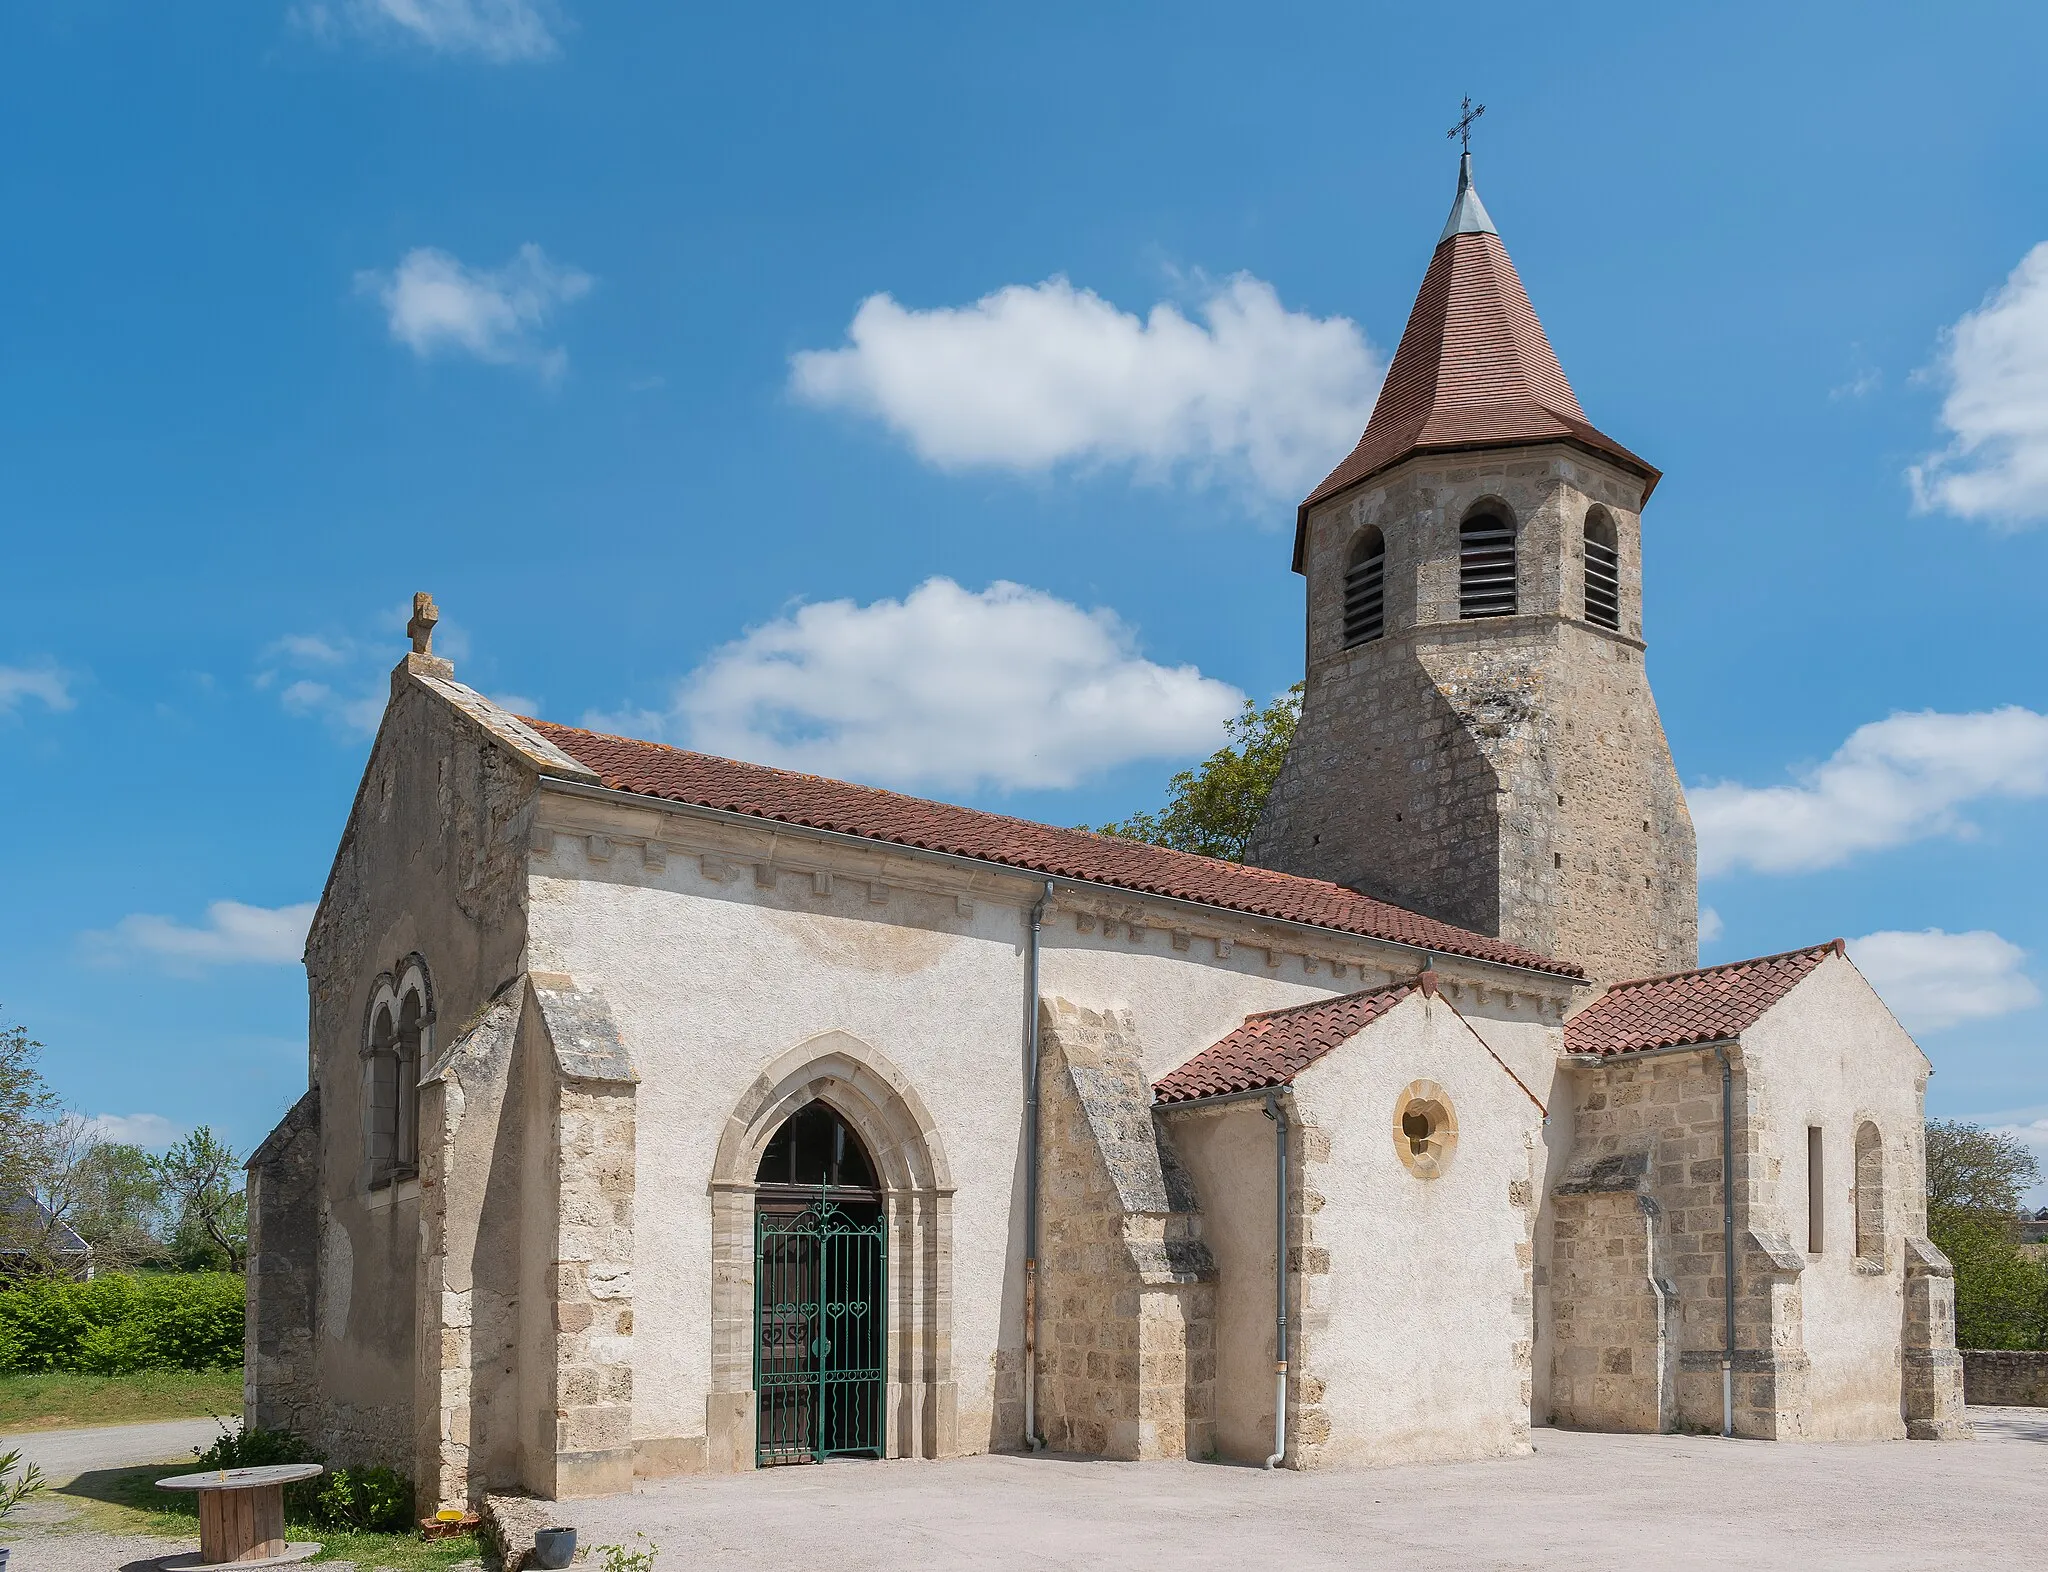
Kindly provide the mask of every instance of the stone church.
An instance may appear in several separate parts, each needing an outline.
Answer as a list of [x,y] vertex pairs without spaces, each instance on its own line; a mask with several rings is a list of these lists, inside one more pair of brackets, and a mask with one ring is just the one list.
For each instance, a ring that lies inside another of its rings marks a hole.
[[396,1463],[445,1504],[510,1487],[558,1498],[627,1490],[637,1477],[852,1458],[1031,1450],[1320,1468],[1526,1453],[1533,1425],[1815,1439],[1965,1436],[1949,1265],[1925,1238],[1922,1121],[1928,1063],[1836,943],[1697,970],[1695,838],[1644,670],[1640,525],[1659,473],[1584,414],[1471,181],[1468,159],[1383,390],[1357,447],[1299,508],[1293,565],[1307,580],[1307,693],[1299,730],[1244,866],[511,715],[455,680],[425,596],[309,935],[310,1087],[252,1159],[247,1421],[310,1435],[336,1460]]

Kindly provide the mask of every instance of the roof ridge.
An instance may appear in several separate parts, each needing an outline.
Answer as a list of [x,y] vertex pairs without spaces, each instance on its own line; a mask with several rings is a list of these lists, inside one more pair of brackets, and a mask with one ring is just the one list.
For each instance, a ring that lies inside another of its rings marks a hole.
[[1567,979],[1584,978],[1583,967],[1499,938],[1473,932],[1338,883],[1069,826],[1061,826],[891,790],[533,718],[525,723],[594,773],[605,788],[653,800],[681,803],[761,822],[821,830],[883,845],[929,850],[1139,898],[1157,897],[1321,931],[1393,943],[1422,955],[1452,955]]
[[1609,995],[1654,984],[1710,975],[1714,973],[1763,965],[1773,962],[1830,950],[1846,956],[1846,941],[1839,937],[1831,940],[1768,955],[1719,963],[1710,966],[1618,982],[1610,985],[1605,992]]
[[[916,795],[881,786],[751,761],[647,739],[589,729],[528,717],[515,717],[529,724],[606,741],[655,748],[682,758],[705,760],[767,775],[870,793],[906,803],[965,812],[1039,831],[1085,835],[1100,840],[1145,847],[1150,851],[1288,881],[1307,878],[1253,865],[1109,834],[1083,826],[1064,826]],[[1334,881],[1307,879],[1311,883],[1330,884]],[[1353,895],[1348,886],[1334,885]]]
[[1246,1025],[1256,1021],[1268,1020],[1310,1010],[1384,996],[1391,997],[1421,990],[1421,984],[1412,978],[1401,982],[1352,991],[1348,993],[1331,995],[1269,1010],[1246,1014],[1241,1024]]

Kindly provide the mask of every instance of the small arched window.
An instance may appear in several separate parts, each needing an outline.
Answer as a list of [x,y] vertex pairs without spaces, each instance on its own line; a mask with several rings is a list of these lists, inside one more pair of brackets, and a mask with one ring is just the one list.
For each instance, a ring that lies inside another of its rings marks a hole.
[[1881,1136],[1874,1123],[1865,1120],[1856,1130],[1854,1152],[1855,1174],[1854,1198],[1856,1255],[1859,1262],[1881,1267],[1884,1263],[1886,1234],[1883,1149]]
[[1384,632],[1384,588],[1386,549],[1384,536],[1377,527],[1368,526],[1359,536],[1352,549],[1344,580],[1344,643],[1347,648],[1377,639]]
[[1618,537],[1612,518],[1603,508],[1595,507],[1588,514],[1584,530],[1585,595],[1585,618],[1594,625],[1616,631],[1620,630],[1620,587]]
[[1484,505],[1468,516],[1460,526],[1460,558],[1459,598],[1461,620],[1515,615],[1517,608],[1516,538],[1514,524],[1497,505]]
[[423,961],[412,956],[395,983],[388,973],[379,980],[373,995],[369,1027],[362,1052],[364,1153],[368,1182],[374,1187],[417,1174],[419,1157],[419,1084],[427,1055],[433,1016],[430,986]]

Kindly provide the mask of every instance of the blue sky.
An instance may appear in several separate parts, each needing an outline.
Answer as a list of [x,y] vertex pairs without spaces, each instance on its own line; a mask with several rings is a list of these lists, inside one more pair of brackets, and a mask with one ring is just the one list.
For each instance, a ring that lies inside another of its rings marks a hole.
[[2040,975],[2048,682],[2036,644],[2048,605],[2048,177],[2048,123],[2034,110],[2048,19],[2038,6],[1636,7],[1090,6],[710,9],[561,0],[242,0],[197,8],[32,0],[1,13],[0,578],[0,1017],[30,1027],[68,1104],[154,1139],[209,1119],[251,1145],[305,1084],[301,906],[319,894],[414,588],[436,593],[462,678],[560,720],[609,723],[1069,823],[1146,807],[1242,693],[1265,697],[1299,674],[1301,583],[1287,569],[1294,502],[1354,440],[1451,198],[1459,95],[1488,103],[1473,145],[1480,187],[1590,417],[1667,472],[1645,521],[1650,672],[1710,856],[1711,961],[1847,934],[1931,1053],[1934,1111],[2048,1129]]

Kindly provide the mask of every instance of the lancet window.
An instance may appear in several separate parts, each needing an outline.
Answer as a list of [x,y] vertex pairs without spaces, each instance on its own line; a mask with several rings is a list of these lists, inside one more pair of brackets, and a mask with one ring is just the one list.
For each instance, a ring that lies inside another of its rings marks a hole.
[[1368,526],[1353,545],[1344,580],[1344,645],[1350,647],[1378,639],[1384,631],[1384,587],[1386,556],[1385,537],[1377,527]]
[[1460,618],[1466,620],[1514,615],[1518,609],[1516,532],[1512,520],[1496,505],[1483,505],[1466,517],[1460,527]]
[[1596,507],[1588,513],[1584,531],[1585,590],[1584,595],[1586,619],[1597,626],[1618,631],[1620,627],[1619,555],[1617,533],[1612,519],[1605,510]]

